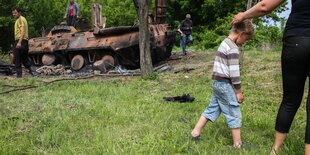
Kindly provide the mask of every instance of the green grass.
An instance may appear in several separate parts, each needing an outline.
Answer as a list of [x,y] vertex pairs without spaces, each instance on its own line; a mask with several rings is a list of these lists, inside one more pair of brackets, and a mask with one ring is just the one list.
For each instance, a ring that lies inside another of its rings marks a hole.
[[[171,63],[175,71],[187,67],[196,68],[192,72],[172,72],[159,74],[149,79],[142,79],[138,77],[107,78],[99,77],[87,80],[67,81],[58,82],[39,88],[5,94],[0,96],[0,154],[180,154],[237,155],[241,154],[252,155],[268,154],[272,145],[276,113],[281,100],[282,91],[281,87],[280,52],[264,52],[246,51],[242,68],[242,83],[245,100],[242,106],[243,121],[242,132],[242,137],[245,142],[258,145],[258,148],[240,149],[233,149],[230,131],[226,124],[223,115],[214,123],[207,124],[202,133],[201,141],[191,141],[190,133],[200,115],[208,104],[211,94],[211,74],[215,51],[192,53],[193,57],[188,62],[184,59]],[[296,116],[289,135],[286,141],[282,154],[303,154],[305,124],[306,120],[305,99]],[[16,79],[12,77],[0,77],[0,93],[11,88],[4,85],[30,85],[52,80],[56,78],[30,78]],[[175,96],[187,92],[196,98],[193,103],[170,103],[163,100],[163,96]]]

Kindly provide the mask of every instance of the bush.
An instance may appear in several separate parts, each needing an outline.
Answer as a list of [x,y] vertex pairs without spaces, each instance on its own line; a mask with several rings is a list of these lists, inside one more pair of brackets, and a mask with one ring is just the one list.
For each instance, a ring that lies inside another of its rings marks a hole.
[[[217,48],[223,39],[228,36],[229,31],[230,27],[230,22],[226,22],[231,18],[229,17],[228,17],[224,19],[219,19],[215,22],[214,26],[197,26],[193,28],[193,32],[194,44],[200,49],[210,49]],[[283,28],[271,25],[265,25],[261,22],[258,23],[254,23],[255,30],[255,34],[252,39],[248,41],[244,47],[246,49],[254,49],[264,51],[279,51],[282,43]]]

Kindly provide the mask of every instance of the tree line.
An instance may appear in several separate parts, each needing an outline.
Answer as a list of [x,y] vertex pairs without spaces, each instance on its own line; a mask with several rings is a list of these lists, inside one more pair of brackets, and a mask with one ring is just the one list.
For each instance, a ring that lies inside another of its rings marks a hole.
[[[193,31],[194,42],[197,47],[203,49],[213,48],[217,46],[222,39],[227,35],[232,17],[235,13],[246,10],[247,1],[235,0],[167,0],[168,11],[167,15],[166,22],[171,25],[173,29],[177,29],[178,24],[182,21],[187,13],[191,14],[192,20],[194,24]],[[0,50],[4,51],[4,52],[9,50],[10,46],[14,41],[14,22],[11,9],[13,6],[17,6],[21,8],[23,17],[24,15],[28,21],[29,27],[29,38],[41,36],[42,30],[44,29],[48,30],[63,21],[64,14],[69,1],[59,0],[0,0]],[[103,8],[102,13],[107,19],[107,27],[126,25],[134,25],[138,23],[138,19],[133,0],[123,0],[119,1],[115,0],[76,0],[80,6],[80,18],[84,18],[91,22],[91,6],[93,3],[97,3],[101,4]],[[263,42],[274,43],[281,41],[283,26],[276,26],[263,24],[267,21],[283,22],[284,19],[279,18],[276,14],[286,10],[285,4],[267,17],[255,19],[254,21],[256,28],[256,34],[253,40],[248,45],[253,47],[258,46]],[[154,6],[154,0],[152,0],[152,6],[149,8],[151,13],[155,11]]]

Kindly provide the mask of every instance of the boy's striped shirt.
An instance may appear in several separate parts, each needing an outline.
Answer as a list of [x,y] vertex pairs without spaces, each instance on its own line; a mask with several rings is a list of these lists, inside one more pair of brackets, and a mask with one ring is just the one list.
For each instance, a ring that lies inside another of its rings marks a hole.
[[230,80],[230,81],[234,86],[237,89],[241,88],[240,74],[239,65],[239,52],[238,47],[231,39],[227,38],[225,38],[220,45],[214,62],[212,78],[214,80],[221,80],[225,79]]

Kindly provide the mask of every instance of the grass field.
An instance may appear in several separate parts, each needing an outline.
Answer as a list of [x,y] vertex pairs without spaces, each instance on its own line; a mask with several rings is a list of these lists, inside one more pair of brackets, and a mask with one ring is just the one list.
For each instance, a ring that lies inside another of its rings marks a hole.
[[[269,154],[273,139],[275,119],[278,107],[281,100],[281,93],[280,52],[268,52],[246,51],[242,68],[242,84],[245,100],[242,105],[243,125],[241,130],[243,141],[257,146],[245,149],[235,149],[231,147],[232,142],[229,129],[226,124],[223,115],[214,123],[207,124],[202,133],[200,141],[193,141],[190,137],[190,133],[201,113],[207,105],[211,95],[211,74],[215,51],[190,53],[191,57],[188,61],[184,59],[168,62],[174,67],[174,71],[158,74],[150,79],[142,79],[138,77],[125,77],[111,78],[97,77],[90,79],[71,81],[62,81],[53,83],[49,85],[27,90],[14,92],[0,95],[0,154],[197,154],[220,155],[262,155]],[[281,154],[291,155],[304,153],[304,134],[306,121],[305,98],[294,120],[291,130]],[[33,78],[29,77],[21,79],[1,76],[0,81],[0,93],[12,88],[6,85],[16,86],[27,85],[33,85],[59,78],[57,77]],[[184,93],[188,93],[196,98],[193,103],[181,103],[167,102],[163,101],[163,96],[176,96]],[[195,68],[188,73],[181,71],[184,67]],[[177,69],[181,72],[174,73]]]

